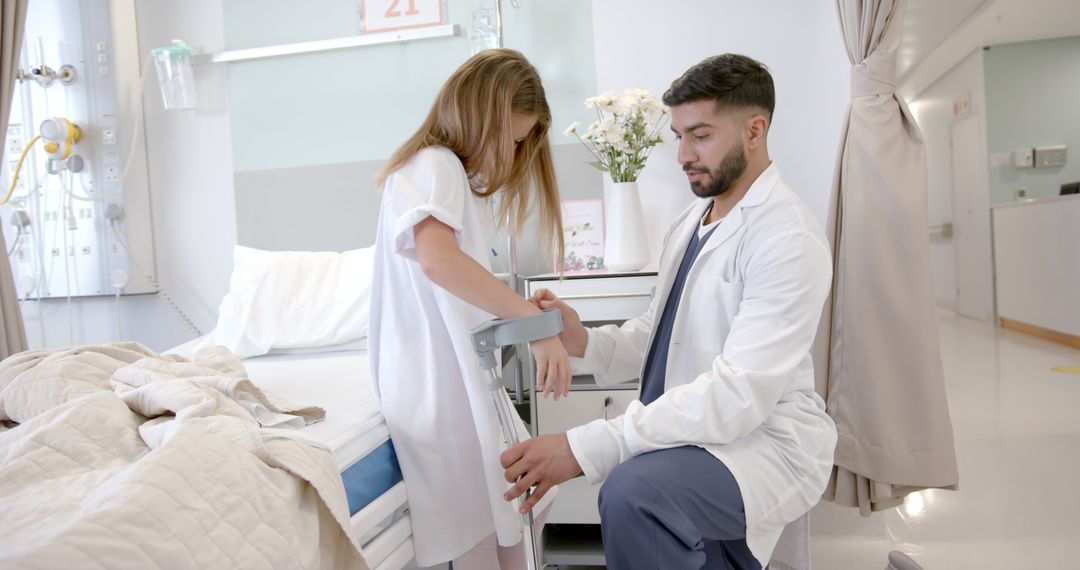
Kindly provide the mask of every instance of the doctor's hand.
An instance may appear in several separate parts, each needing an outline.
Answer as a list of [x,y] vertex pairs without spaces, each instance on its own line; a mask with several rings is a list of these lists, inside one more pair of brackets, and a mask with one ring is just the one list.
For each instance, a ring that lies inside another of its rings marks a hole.
[[532,509],[551,488],[582,474],[582,470],[570,447],[566,434],[562,433],[555,435],[541,435],[523,442],[508,449],[501,454],[501,463],[505,471],[504,475],[507,482],[515,483],[503,498],[508,501],[513,501],[531,487],[536,487],[528,499],[520,506],[520,512],[525,513]]
[[559,337],[562,341],[570,356],[583,357],[588,341],[588,335],[577,312],[548,289],[539,289],[529,300],[542,310],[551,309],[559,309],[563,322],[563,330]]
[[544,398],[548,397],[549,392],[554,393],[556,401],[563,396],[568,395],[572,377],[568,354],[562,342],[558,336],[529,342],[537,367],[536,388],[543,391]]

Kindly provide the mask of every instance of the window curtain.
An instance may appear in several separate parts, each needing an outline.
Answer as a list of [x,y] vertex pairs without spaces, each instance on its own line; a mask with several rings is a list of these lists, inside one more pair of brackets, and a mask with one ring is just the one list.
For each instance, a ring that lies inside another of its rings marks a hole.
[[859,509],[863,515],[900,505],[907,494],[926,488],[956,488],[958,477],[952,427],[946,398],[931,277],[927,212],[927,171],[922,135],[904,101],[895,94],[897,52],[901,42],[906,0],[837,0],[843,37],[852,67],[850,104],[844,125],[826,227],[834,255],[834,282],[815,345],[816,383],[839,432],[834,469],[824,499]]
[[[15,79],[19,64],[28,0],[0,0],[0,132],[5,140],[11,110]],[[20,306],[9,259],[5,258],[0,261],[0,360],[27,349],[27,340]],[[0,233],[0,250],[7,252],[7,247],[2,233]],[[3,188],[5,195],[8,188]]]

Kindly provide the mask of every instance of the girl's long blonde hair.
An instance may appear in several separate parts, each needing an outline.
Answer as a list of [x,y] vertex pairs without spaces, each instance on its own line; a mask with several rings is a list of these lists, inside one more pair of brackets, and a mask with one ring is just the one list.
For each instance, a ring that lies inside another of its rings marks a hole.
[[[467,60],[443,85],[431,110],[422,125],[391,157],[388,163],[375,179],[376,186],[381,189],[390,175],[410,161],[420,150],[433,146],[445,146],[460,159],[471,181],[483,188],[473,187],[472,192],[487,198],[501,190],[499,224],[509,221],[509,230],[519,236],[534,202],[538,207],[541,244],[556,256],[556,271],[561,271],[565,248],[562,230],[561,206],[548,136],[552,118],[541,81],[536,70],[520,52],[500,48],[482,51]],[[520,144],[512,140],[511,114],[537,116],[537,123]]]

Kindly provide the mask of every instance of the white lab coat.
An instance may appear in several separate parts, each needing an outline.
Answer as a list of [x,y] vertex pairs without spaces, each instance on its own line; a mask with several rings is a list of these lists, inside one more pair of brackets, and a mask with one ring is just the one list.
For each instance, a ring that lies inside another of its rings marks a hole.
[[[736,478],[744,499],[748,546],[763,566],[767,564],[783,527],[817,504],[828,482],[836,439],[835,428],[815,390],[810,348],[831,280],[831,259],[820,224],[802,200],[782,181],[775,164],[763,172],[706,243],[690,271],[675,319],[667,363],[665,393],[648,407],[635,400],[623,415],[611,420],[597,420],[568,431],[569,443],[589,482],[601,482],[619,464],[641,453],[686,445],[698,445],[722,461]],[[691,235],[697,228],[710,200],[698,200],[684,211],[669,230],[661,256],[657,293],[645,314],[622,325],[590,329],[585,356],[572,360],[576,373],[592,373],[603,386],[640,377],[657,322]]]
[[[428,567],[457,557],[494,532],[502,545],[516,544],[521,538],[518,514],[501,496],[508,490],[498,456],[505,449],[495,408],[471,344],[470,330],[494,316],[467,303],[431,282],[416,261],[413,227],[430,215],[455,230],[459,248],[490,271],[489,251],[485,236],[492,221],[485,199],[472,193],[461,161],[448,149],[437,147],[422,150],[414,159],[389,177],[385,185],[377,231],[368,341],[373,388],[388,426],[403,474],[409,501],[417,564]],[[515,417],[521,439],[529,438],[519,418]]]

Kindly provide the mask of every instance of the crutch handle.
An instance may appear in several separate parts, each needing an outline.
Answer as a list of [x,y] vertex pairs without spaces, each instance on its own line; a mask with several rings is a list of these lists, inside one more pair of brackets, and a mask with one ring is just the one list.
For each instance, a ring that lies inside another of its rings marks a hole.
[[482,370],[489,370],[495,368],[497,364],[494,353],[498,348],[556,336],[562,331],[563,326],[560,312],[556,309],[548,309],[539,314],[509,319],[496,319],[480,325],[471,331],[471,338]]

